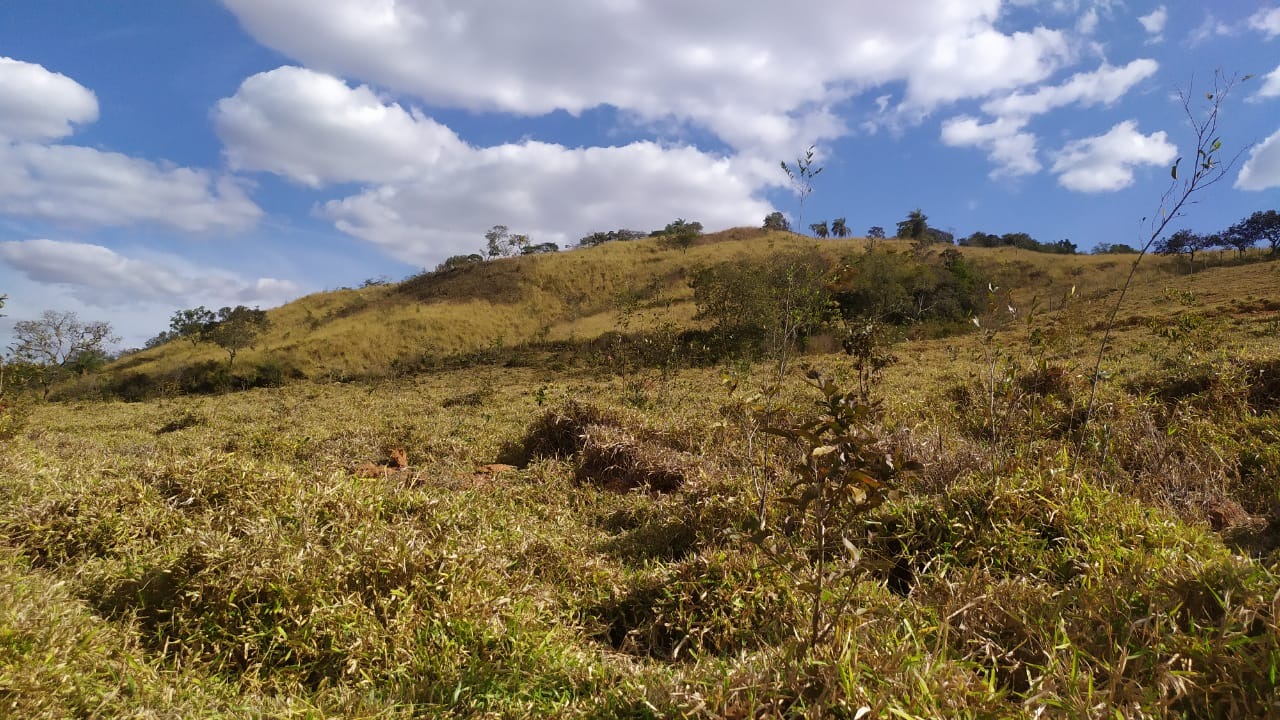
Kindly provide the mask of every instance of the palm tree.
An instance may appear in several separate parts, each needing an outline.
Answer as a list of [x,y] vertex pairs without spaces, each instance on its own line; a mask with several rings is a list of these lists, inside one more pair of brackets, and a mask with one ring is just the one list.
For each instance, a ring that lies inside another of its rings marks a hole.
[[837,238],[843,238],[848,237],[851,233],[847,226],[846,218],[838,218],[832,221],[830,231],[831,235]]
[[918,208],[908,213],[906,220],[897,223],[897,236],[900,238],[914,240],[924,240],[928,238],[928,231],[927,216]]
[[821,238],[825,238],[829,237],[828,223],[825,221],[818,223],[814,223],[809,226],[817,237]]

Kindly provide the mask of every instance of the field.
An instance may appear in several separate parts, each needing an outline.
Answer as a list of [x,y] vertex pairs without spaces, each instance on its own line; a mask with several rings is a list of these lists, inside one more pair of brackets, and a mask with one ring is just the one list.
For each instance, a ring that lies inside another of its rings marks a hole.
[[[1014,250],[965,251],[1000,299],[969,333],[910,332],[880,350],[894,355],[860,398],[857,359],[819,336],[780,378],[776,358],[643,362],[625,353],[627,333],[651,340],[664,325],[700,328],[688,279],[706,264],[812,248],[812,241],[742,232],[678,251],[647,241],[496,263],[470,272],[316,295],[272,312],[272,334],[235,362],[247,368],[272,358],[307,377],[278,386],[211,395],[158,394],[136,403],[96,397],[110,376],[82,381],[53,402],[19,401],[0,420],[0,715],[15,717],[1262,717],[1280,714],[1280,264],[1222,259],[1189,275],[1166,257],[1145,264],[1121,311],[1091,417],[1082,421],[1104,318],[1128,269],[1129,257],[1061,257]],[[834,453],[765,431],[767,426],[800,427],[823,412],[801,365],[830,378],[862,412],[857,447],[871,459],[848,477],[868,478],[884,455],[904,458],[854,501],[831,502],[824,520],[845,542],[814,538],[814,507],[786,503],[800,470]],[[110,372],[161,378],[184,364],[225,359],[215,348],[178,341],[122,359]],[[821,245],[832,256],[865,249],[863,240]],[[833,569],[815,588],[815,568]]]

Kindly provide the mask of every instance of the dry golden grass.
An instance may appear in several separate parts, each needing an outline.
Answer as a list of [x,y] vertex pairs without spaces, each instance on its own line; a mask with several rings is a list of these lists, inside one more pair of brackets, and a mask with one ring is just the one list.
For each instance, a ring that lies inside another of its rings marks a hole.
[[[1266,717],[1275,712],[1280,661],[1280,531],[1280,363],[1275,263],[1210,268],[1186,276],[1163,257],[1145,264],[1121,316],[1093,424],[1078,421],[1104,310],[1128,258],[1065,258],[1012,250],[964,250],[1014,293],[1015,314],[982,319],[999,332],[900,342],[877,390],[883,446],[923,461],[926,469],[876,512],[851,520],[860,571],[829,590],[847,603],[828,641],[807,656],[797,650],[807,616],[806,591],[748,540],[763,489],[772,527],[787,528],[789,510],[773,500],[794,477],[795,448],[762,432],[749,410],[753,393],[777,376],[769,364],[656,367],[610,364],[506,366],[513,354],[399,378],[384,377],[392,360],[436,345],[456,352],[555,337],[593,338],[629,322],[639,329],[693,322],[687,277],[699,265],[815,245],[813,240],[745,231],[705,240],[683,253],[642,241],[555,256],[501,261],[441,280],[317,295],[271,312],[275,328],[254,357],[280,354],[320,379],[234,394],[30,405],[0,452],[0,717],[854,717],[865,707],[872,717]],[[216,353],[176,344],[140,355],[177,366]],[[851,385],[854,371],[845,355],[813,353],[802,358]],[[814,398],[790,375],[775,397],[803,418]],[[819,244],[836,255],[864,244],[850,241]]]

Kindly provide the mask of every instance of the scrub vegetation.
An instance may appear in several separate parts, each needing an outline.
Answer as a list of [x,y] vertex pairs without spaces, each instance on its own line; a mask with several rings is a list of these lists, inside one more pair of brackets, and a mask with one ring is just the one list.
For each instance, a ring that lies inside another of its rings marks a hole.
[[230,364],[225,348],[179,336],[52,387],[49,401],[8,381],[0,405],[0,712],[11,717],[1265,717],[1277,713],[1280,633],[1280,268],[1264,250],[1146,258],[1116,316],[1088,418],[1096,345],[1131,264],[1126,259],[877,239],[812,240],[777,230],[738,230],[673,243],[660,237],[451,265],[401,281],[317,294],[272,311]]

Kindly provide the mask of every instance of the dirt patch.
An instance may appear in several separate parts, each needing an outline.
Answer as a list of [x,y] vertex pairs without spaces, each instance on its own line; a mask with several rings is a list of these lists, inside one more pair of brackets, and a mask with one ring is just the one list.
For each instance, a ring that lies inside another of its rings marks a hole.
[[363,463],[352,468],[351,473],[358,477],[367,478],[389,477],[407,469],[408,465],[407,452],[404,448],[392,448],[387,453],[386,459],[379,463]]

